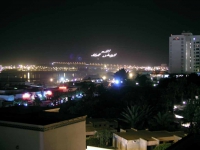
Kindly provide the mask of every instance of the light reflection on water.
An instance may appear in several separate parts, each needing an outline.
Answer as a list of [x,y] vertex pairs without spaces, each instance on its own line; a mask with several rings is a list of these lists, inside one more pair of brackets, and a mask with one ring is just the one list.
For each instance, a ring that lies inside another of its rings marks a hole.
[[0,78],[1,82],[3,79],[4,81],[7,80],[7,81],[10,80],[10,81],[16,79],[20,79],[29,82],[34,82],[32,83],[38,82],[42,83],[55,82],[60,82],[61,78],[65,80],[79,80],[86,76],[87,74],[88,73],[78,72],[60,72],[42,71],[16,71],[14,72],[1,72],[0,74]]

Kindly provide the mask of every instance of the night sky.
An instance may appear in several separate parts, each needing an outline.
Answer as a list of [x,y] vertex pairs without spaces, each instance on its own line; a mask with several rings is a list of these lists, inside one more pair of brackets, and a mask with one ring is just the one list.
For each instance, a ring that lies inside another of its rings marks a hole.
[[[142,0],[138,1],[116,0],[76,0],[72,1],[46,0],[10,0],[0,4],[0,65],[15,64],[29,64],[48,63],[56,61],[75,61],[109,63],[118,64],[159,66],[161,64],[168,64],[169,35],[173,34],[180,34],[184,31],[189,31],[196,35],[200,35],[200,10],[198,1],[172,0]],[[92,53],[98,53],[110,49],[112,53],[117,53],[116,58],[91,58]]]

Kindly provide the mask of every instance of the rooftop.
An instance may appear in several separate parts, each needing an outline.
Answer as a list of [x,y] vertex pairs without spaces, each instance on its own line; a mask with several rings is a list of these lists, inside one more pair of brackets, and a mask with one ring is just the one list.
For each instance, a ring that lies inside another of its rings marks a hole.
[[183,133],[185,132],[179,131],[174,132],[162,131],[156,131],[140,130],[136,130],[130,129],[125,132],[120,132],[114,133],[117,135],[124,138],[124,139],[129,140],[136,140],[140,138],[144,139],[148,141],[152,141],[156,140],[151,137],[153,137],[158,139],[162,139],[162,137],[169,137],[176,136],[183,137],[187,136]]
[[[47,111],[43,110],[43,108],[35,106],[27,106],[29,107],[23,106],[14,106],[12,107],[6,107],[0,108],[0,121],[12,122],[19,123],[29,124],[36,125],[46,125],[55,123],[59,122],[76,118],[80,117],[82,116],[73,115],[69,115],[63,114],[53,111]],[[54,110],[56,110],[55,108]]]

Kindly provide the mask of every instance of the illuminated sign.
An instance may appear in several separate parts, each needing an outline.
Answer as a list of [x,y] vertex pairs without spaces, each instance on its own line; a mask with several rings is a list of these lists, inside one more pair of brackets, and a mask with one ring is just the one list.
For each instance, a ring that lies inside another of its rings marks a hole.
[[67,91],[67,87],[65,86],[59,86],[59,90],[63,90],[61,91],[66,92]]

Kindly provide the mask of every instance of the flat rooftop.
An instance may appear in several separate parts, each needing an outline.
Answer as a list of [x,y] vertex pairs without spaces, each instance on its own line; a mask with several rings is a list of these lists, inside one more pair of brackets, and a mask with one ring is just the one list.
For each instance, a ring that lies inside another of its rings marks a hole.
[[23,106],[14,106],[12,107],[6,107],[0,108],[0,121],[5,121],[12,122],[29,124],[36,125],[46,125],[55,123],[59,122],[76,118],[81,117],[80,115],[72,115],[62,114],[58,112],[60,111],[54,112],[56,111],[45,111],[44,108],[39,107],[35,106],[27,106],[29,107]]
[[142,130],[138,130],[136,131],[131,129],[128,130],[126,131],[128,132],[116,132],[115,134],[121,137],[122,137],[127,140],[136,140],[140,138],[144,139],[148,141],[154,141],[156,140],[152,138],[152,137],[160,139],[161,138],[166,137],[170,137],[177,136],[181,137],[181,138],[186,136],[186,134],[182,131],[169,132],[167,131],[154,131]]

